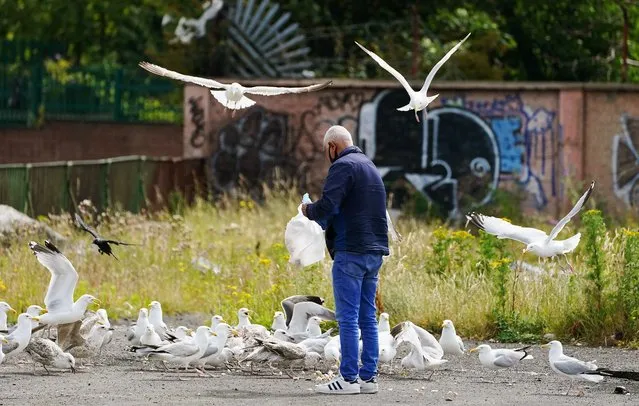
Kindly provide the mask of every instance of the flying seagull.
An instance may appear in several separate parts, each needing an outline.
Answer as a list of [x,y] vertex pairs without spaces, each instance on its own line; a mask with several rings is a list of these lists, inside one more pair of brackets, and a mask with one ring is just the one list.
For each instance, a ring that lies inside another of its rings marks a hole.
[[580,232],[565,240],[554,240],[565,226],[584,206],[591,194],[595,185],[595,181],[592,181],[590,186],[577,202],[570,212],[556,224],[548,236],[544,231],[534,228],[517,226],[499,218],[489,216],[485,216],[474,212],[466,216],[467,220],[479,228],[488,233],[496,236],[500,239],[511,239],[526,244],[523,253],[530,251],[542,258],[553,257],[559,255],[563,255],[572,272],[573,268],[568,261],[566,254],[571,252],[578,246],[581,236]]
[[119,241],[113,240],[108,240],[103,238],[92,228],[85,224],[81,217],[76,213],[75,217],[77,225],[83,230],[91,234],[94,238],[92,243],[96,245],[100,254],[105,254],[113,256],[117,261],[117,257],[113,253],[110,244],[121,245],[139,245],[137,244],[127,243]]
[[417,122],[419,122],[418,112],[424,109],[438,97],[438,94],[428,97],[427,94],[428,89],[437,72],[443,65],[470,35],[470,33],[449,51],[431,70],[426,78],[422,87],[417,93],[413,90],[407,81],[403,76],[380,57],[356,42],[355,43],[383,68],[396,78],[405,89],[410,97],[410,101],[407,105],[396,109],[399,111],[405,111],[414,110]]
[[321,84],[316,84],[304,87],[277,87],[265,86],[245,87],[235,82],[228,84],[221,83],[214,80],[181,74],[147,62],[140,62],[139,66],[148,71],[154,74],[185,82],[194,84],[213,89],[223,89],[221,90],[211,90],[211,93],[216,100],[229,109],[236,110],[247,108],[255,104],[254,101],[245,96],[245,94],[251,94],[263,96],[273,96],[285,94],[289,94],[304,93],[323,89],[331,85],[333,81],[328,81]]

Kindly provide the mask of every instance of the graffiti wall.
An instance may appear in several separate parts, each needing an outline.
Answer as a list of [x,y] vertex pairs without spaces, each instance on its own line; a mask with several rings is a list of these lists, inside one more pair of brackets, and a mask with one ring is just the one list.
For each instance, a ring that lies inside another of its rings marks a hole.
[[[589,121],[594,119],[596,106],[579,89],[578,97],[562,97],[562,89],[549,87],[475,89],[450,86],[435,90],[440,95],[417,122],[413,112],[401,112],[396,109],[406,104],[408,97],[404,90],[393,85],[374,87],[341,85],[315,93],[266,98],[255,97],[256,104],[248,109],[232,112],[225,109],[200,88],[188,86],[185,91],[185,120],[184,143],[186,157],[209,157],[211,187],[218,192],[230,192],[239,184],[256,189],[276,173],[295,180],[306,190],[318,196],[328,167],[322,148],[324,131],[333,124],[343,125],[350,130],[361,149],[374,161],[390,191],[397,184],[407,184],[424,195],[451,217],[459,217],[465,212],[478,208],[494,199],[496,190],[503,189],[522,192],[525,209],[549,212],[554,215],[562,210],[567,198],[566,187],[580,187],[580,182],[594,178],[610,186],[616,198],[628,205],[639,205],[639,119],[624,114],[614,125],[606,124],[612,136],[612,180],[610,176],[610,157],[605,175],[600,167],[587,165],[587,158],[592,152],[576,148],[593,148]],[[612,110],[623,110],[624,102]],[[574,179],[576,173],[585,179]]]

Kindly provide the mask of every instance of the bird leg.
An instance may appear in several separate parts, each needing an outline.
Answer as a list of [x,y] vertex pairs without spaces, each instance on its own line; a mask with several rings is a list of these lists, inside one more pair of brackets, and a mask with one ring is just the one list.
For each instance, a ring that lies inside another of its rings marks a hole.
[[[294,373],[292,369],[292,365],[290,365],[288,370],[285,367],[284,371],[291,379],[295,379],[295,376],[292,374]],[[289,371],[290,369],[290,373]]]
[[431,379],[435,372],[435,370],[432,370],[430,375],[429,376],[426,380],[429,381],[431,381]]
[[415,110],[415,117],[417,122],[419,123],[420,121],[418,116],[418,112],[419,111]]
[[46,368],[46,365],[42,364],[43,367],[47,373],[47,375],[50,375],[50,371]]
[[569,393],[571,389],[573,384],[573,380],[571,379],[570,381],[570,385],[566,393],[565,392],[566,397]]
[[[179,367],[177,368],[176,369],[178,377],[178,380],[182,381],[186,381],[190,380],[187,378],[183,378],[180,374],[180,369]],[[188,366],[185,366],[185,374],[187,370],[188,372]]]

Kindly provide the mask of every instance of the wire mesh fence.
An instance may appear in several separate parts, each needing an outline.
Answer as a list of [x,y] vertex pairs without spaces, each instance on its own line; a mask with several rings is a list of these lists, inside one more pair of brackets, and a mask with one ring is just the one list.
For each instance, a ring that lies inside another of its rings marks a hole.
[[155,210],[168,207],[177,199],[192,203],[197,194],[204,195],[207,189],[206,159],[150,158],[143,156],[130,156],[117,158],[87,161],[67,161],[36,164],[12,165],[0,165],[0,204],[9,205],[33,217],[40,215],[55,214],[71,211],[83,200],[89,199],[97,209],[103,211],[108,209],[125,210],[137,213],[143,210]]

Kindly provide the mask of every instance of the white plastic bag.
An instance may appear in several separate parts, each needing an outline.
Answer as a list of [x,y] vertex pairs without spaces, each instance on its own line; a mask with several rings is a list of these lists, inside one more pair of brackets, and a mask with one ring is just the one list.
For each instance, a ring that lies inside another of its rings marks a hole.
[[[326,246],[324,236],[324,231],[319,224],[303,215],[300,204],[298,207],[298,214],[291,219],[286,226],[285,235],[285,245],[289,252],[290,256],[289,262],[304,267],[311,265],[324,259]],[[306,193],[302,201],[304,203],[310,203],[310,199]]]

